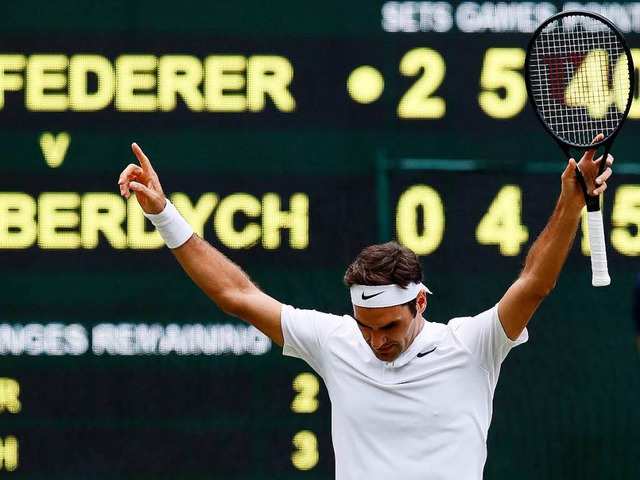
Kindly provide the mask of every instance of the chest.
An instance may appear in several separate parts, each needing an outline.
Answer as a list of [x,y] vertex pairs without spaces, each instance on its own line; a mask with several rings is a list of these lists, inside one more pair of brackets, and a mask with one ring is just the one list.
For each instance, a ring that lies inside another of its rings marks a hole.
[[451,429],[472,419],[483,419],[489,411],[493,392],[486,372],[478,366],[467,351],[454,345],[440,345],[435,350],[427,355],[416,357],[400,367],[375,361],[362,363],[356,358],[343,357],[340,361],[334,362],[325,379],[332,402],[334,416],[361,429],[380,431],[400,431],[409,436],[414,431],[419,437],[425,429]]

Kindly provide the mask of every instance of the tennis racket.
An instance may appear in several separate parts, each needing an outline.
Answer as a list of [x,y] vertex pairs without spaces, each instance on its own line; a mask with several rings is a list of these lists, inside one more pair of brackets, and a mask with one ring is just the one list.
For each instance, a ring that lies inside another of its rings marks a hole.
[[[623,36],[611,22],[600,15],[581,11],[564,11],[545,20],[534,32],[529,43],[525,61],[525,80],[530,101],[538,118],[568,157],[572,157],[571,150],[585,150],[603,147],[604,151],[599,167],[598,176],[603,172],[611,146],[629,112],[635,89],[635,74],[631,53]],[[604,232],[599,196],[590,196],[584,178],[578,168],[576,174],[586,199],[589,244],[591,252],[592,286],[605,286],[610,284],[607,263]],[[598,134],[603,134],[603,139],[594,141]]]

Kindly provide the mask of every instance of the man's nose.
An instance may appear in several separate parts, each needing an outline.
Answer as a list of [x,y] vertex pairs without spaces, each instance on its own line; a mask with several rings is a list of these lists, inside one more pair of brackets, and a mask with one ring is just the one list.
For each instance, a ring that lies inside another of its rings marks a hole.
[[377,349],[381,347],[385,344],[386,340],[386,336],[381,332],[372,331],[370,340],[371,346],[375,349]]

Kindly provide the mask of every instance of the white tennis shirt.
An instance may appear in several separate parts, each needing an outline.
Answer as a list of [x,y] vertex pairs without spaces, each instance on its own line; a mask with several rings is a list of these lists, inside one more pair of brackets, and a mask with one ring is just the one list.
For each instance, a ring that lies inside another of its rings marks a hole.
[[332,436],[335,454],[336,480],[481,480],[486,457],[486,439],[492,415],[493,396],[502,363],[511,348],[528,340],[527,330],[514,342],[506,336],[498,318],[497,306],[474,317],[454,318],[447,324],[427,322],[412,344],[395,361],[387,363],[377,359],[364,339],[353,318],[284,306],[282,312],[282,325],[284,336],[284,354],[305,360],[324,380],[332,403]]

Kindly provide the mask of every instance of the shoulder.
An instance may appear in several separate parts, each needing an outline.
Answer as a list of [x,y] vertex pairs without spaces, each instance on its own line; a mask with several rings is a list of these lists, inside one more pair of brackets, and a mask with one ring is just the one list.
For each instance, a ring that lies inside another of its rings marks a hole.
[[447,323],[447,327],[453,331],[455,331],[473,324],[473,326],[479,326],[483,324],[499,324],[498,310],[497,304],[489,309],[474,316],[457,317],[452,319]]
[[301,331],[314,331],[325,338],[334,332],[352,328],[356,323],[347,315],[338,315],[310,309],[302,309],[287,305],[283,305],[281,316],[281,321],[283,329]]
[[346,315],[342,316],[334,314],[318,311],[319,310],[297,308],[290,305],[283,304],[281,315],[283,319],[295,321],[318,321],[330,324],[339,324],[344,321],[345,317],[350,318]]
[[509,339],[503,328],[498,315],[498,304],[491,308],[475,316],[455,318],[450,321],[448,325],[454,337],[466,347],[480,365],[488,371],[495,372],[507,355],[511,348],[527,341],[528,333],[526,328],[516,340]]
[[342,316],[321,312],[314,310],[300,309],[287,305],[283,305],[281,316],[281,321],[284,340],[283,354],[303,359],[322,376],[324,371],[324,365],[328,350],[337,348],[343,350],[340,346],[353,340],[356,327],[355,321],[346,315]]

